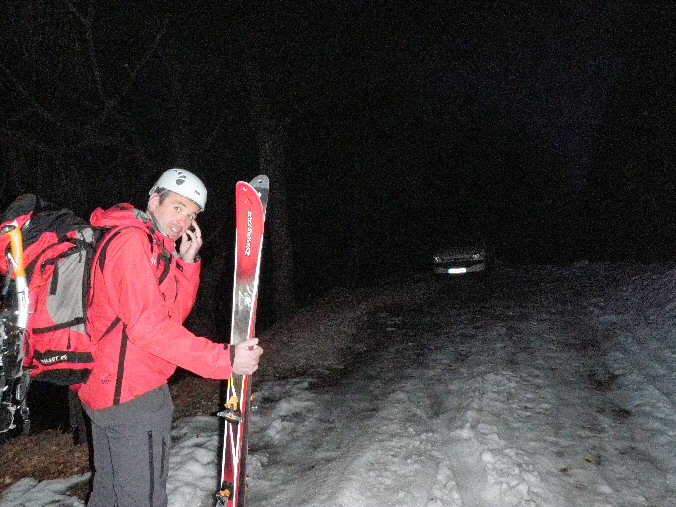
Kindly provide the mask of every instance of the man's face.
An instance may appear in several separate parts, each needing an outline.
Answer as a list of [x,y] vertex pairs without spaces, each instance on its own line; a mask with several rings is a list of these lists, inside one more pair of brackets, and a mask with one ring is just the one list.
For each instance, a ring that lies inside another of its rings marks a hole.
[[148,209],[153,215],[161,232],[170,238],[176,240],[181,237],[184,233],[193,223],[200,209],[198,205],[186,198],[173,192],[169,192],[161,204],[159,195],[155,193],[151,195],[148,204]]

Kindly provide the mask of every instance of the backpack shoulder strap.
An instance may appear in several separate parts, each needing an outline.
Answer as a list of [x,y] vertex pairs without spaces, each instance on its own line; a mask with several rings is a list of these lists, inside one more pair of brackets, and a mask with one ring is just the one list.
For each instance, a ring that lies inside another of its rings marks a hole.
[[[102,273],[106,261],[107,251],[110,244],[123,230],[132,228],[141,230],[146,233],[152,247],[159,244],[161,250],[160,258],[164,264],[163,270],[158,279],[158,284],[160,284],[165,280],[169,273],[171,265],[171,255],[164,246],[158,243],[150,232],[140,227],[130,226],[123,226],[106,231],[105,228],[97,228],[103,233],[103,240],[98,249],[98,265]],[[106,336],[121,323],[121,319],[118,315],[110,324],[102,335],[100,339],[102,339]],[[89,296],[91,304],[91,298],[94,298],[91,292]]]
[[118,236],[123,230],[131,228],[139,229],[146,233],[152,247],[158,245],[161,249],[160,258],[163,262],[164,266],[162,272],[158,278],[158,283],[160,284],[165,280],[169,273],[171,262],[171,255],[166,248],[155,240],[151,232],[145,230],[140,227],[130,226],[123,226],[113,230],[105,236],[103,242],[99,248],[98,257],[98,266],[102,272],[106,261],[107,250],[112,240]]

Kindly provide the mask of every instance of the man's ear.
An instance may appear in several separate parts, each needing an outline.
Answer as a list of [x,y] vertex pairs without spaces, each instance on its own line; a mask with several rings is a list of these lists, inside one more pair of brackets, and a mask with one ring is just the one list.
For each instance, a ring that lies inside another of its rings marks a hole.
[[149,199],[147,207],[149,211],[153,211],[159,206],[159,202],[160,198],[159,193],[153,192],[149,198]]

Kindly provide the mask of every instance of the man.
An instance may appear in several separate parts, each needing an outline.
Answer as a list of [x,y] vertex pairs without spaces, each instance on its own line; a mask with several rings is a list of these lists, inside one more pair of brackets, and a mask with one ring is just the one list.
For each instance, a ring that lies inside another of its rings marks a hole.
[[200,268],[198,253],[202,244],[201,231],[195,220],[206,204],[207,190],[197,176],[183,169],[171,169],[163,173],[151,190],[146,213],[128,204],[120,204],[107,210],[95,209],[90,220],[93,226],[115,227],[105,250],[105,263],[96,259],[92,276],[92,300],[88,314],[91,336],[96,345],[94,366],[88,381],[79,389],[79,395],[91,420],[94,457],[93,489],[88,503],[90,507],[135,507],[167,505],[166,487],[173,406],[167,383],[178,365],[206,378],[227,379],[231,373],[250,374],[256,370],[261,352],[257,339],[246,340],[234,347],[226,347],[194,335],[182,325],[196,299]]

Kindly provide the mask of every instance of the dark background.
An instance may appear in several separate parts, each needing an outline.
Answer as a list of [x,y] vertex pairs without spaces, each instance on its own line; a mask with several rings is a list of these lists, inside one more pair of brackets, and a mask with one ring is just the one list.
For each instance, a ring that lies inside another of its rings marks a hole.
[[218,330],[220,315],[229,315],[234,183],[266,172],[272,178],[262,295],[278,293],[284,278],[291,286],[293,305],[302,305],[336,286],[370,283],[393,272],[425,269],[432,250],[469,233],[480,233],[493,247],[497,258],[509,262],[566,263],[585,259],[656,261],[674,258],[676,183],[673,137],[674,113],[673,79],[675,10],[673,2],[432,2],[425,7],[409,2],[215,2],[207,6],[178,1],[125,3],[75,1],[4,1],[0,23],[0,168],[0,204],[3,208],[21,192],[34,192],[86,216],[96,207],[127,201],[144,208],[148,190],[163,169],[180,165],[201,175],[209,190],[209,202],[201,221],[205,234],[205,289]]

